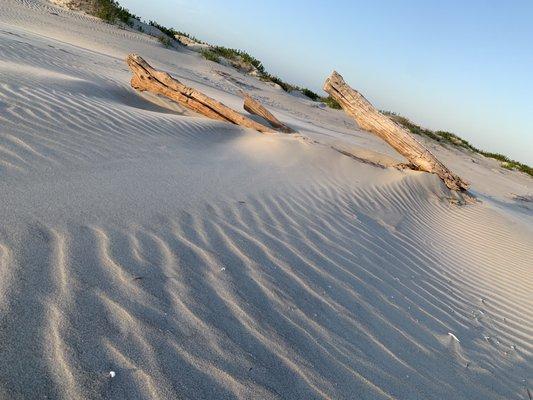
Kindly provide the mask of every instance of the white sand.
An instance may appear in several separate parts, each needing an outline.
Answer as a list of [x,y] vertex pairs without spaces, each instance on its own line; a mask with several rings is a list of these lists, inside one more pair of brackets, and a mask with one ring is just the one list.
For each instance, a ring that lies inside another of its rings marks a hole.
[[[455,206],[440,181],[432,175],[378,168],[355,160],[329,148],[331,144],[383,159],[398,157],[376,138],[359,130],[342,112],[317,108],[316,104],[287,94],[226,67],[206,62],[195,52],[164,49],[156,40],[38,0],[2,0],[0,7],[0,319],[0,399],[269,399],[528,399],[527,390],[533,391],[533,204],[514,197],[533,195],[533,180],[525,175],[500,169],[496,162],[430,143],[440,158],[471,182],[482,204]],[[235,92],[239,83],[265,102],[281,119],[319,143],[286,136],[268,136],[167,108],[161,99],[153,103],[131,89],[124,57],[131,51],[238,110],[243,104]]]

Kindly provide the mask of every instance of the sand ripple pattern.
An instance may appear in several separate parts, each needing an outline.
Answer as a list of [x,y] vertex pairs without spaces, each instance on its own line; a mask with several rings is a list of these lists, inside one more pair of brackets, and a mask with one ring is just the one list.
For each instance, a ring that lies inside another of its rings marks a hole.
[[[526,399],[533,390],[533,231],[522,221],[517,221],[485,204],[458,206],[446,199],[450,195],[432,175],[371,168],[324,146],[285,138],[263,136],[229,125],[172,112],[133,93],[122,57],[133,48],[151,59],[222,97],[225,83],[204,81],[210,71],[192,55],[169,51],[148,38],[36,0],[1,0],[0,5],[0,329],[0,399]],[[222,98],[231,106],[242,106],[241,100],[229,93]],[[301,114],[301,126],[309,125],[309,111]],[[282,103],[293,108],[293,98]],[[334,131],[319,124],[328,135]]]
[[[181,213],[157,224],[133,225],[124,229],[102,225],[51,227],[32,225],[23,234],[23,248],[3,240],[0,257],[3,277],[9,274],[9,293],[2,301],[0,358],[12,367],[1,371],[0,384],[12,397],[87,398],[301,398],[370,399],[515,398],[526,393],[525,379],[531,374],[533,318],[531,290],[531,237],[516,231],[494,230],[500,216],[481,207],[456,207],[420,191],[415,180],[364,191],[318,186],[287,195],[251,196],[229,205],[208,204],[203,214]],[[444,238],[460,235],[463,250]],[[509,252],[520,255],[510,264]],[[116,370],[116,377],[110,380],[108,373]]]

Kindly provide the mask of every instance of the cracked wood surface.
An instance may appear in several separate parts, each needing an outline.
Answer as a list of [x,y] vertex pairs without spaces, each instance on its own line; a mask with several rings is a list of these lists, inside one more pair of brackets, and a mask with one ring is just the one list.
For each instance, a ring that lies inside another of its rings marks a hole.
[[294,133],[295,131],[291,128],[287,126],[280,121],[267,109],[260,103],[247,93],[243,91],[240,91],[244,98],[244,109],[250,113],[261,117],[268,121],[271,126],[280,131],[286,133]]
[[126,60],[127,64],[134,75],[131,80],[131,86],[136,89],[142,91],[148,91],[165,96],[192,110],[210,118],[228,122],[245,127],[250,128],[263,133],[274,133],[275,130],[238,113],[217,100],[213,99],[197,90],[183,84],[176,79],[172,78],[168,73],[156,70],[146,62],[143,58],[136,54],[129,54]]
[[362,129],[373,133],[385,141],[399,153],[407,159],[414,169],[433,173],[440,177],[449,189],[457,191],[464,191],[468,189],[468,184],[452,172],[441,162],[424,146],[412,136],[409,131],[378,111],[365,97],[345,83],[341,75],[334,71],[325,81],[324,90],[329,94],[339,103],[346,113],[352,117]]

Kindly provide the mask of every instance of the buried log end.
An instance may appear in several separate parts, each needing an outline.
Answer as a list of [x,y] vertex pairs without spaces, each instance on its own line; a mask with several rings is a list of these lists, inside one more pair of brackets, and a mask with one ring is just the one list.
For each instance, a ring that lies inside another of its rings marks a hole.
[[133,72],[135,67],[143,63],[143,62],[146,63],[140,56],[134,53],[130,53],[126,58],[126,60],[125,60],[130,69],[131,69]]
[[244,100],[243,108],[248,112],[253,115],[257,115],[263,118],[274,128],[279,132],[288,133],[295,133],[296,131],[284,124],[279,120],[258,101],[254,99],[251,95],[242,90],[239,90],[239,93],[243,96]]
[[142,57],[135,53],[131,53],[126,57],[126,61],[129,65],[131,61],[132,62],[140,63],[145,62],[143,58]]
[[452,174],[450,178],[448,179],[444,179],[444,182],[449,189],[452,190],[464,192],[468,191],[470,184],[467,182],[461,179],[459,176]]

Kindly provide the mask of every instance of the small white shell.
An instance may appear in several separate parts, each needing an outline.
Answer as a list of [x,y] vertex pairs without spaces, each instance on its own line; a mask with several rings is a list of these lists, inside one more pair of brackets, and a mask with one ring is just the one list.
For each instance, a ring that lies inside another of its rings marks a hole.
[[452,337],[452,338],[458,342],[460,342],[460,341],[453,333],[449,332],[448,331],[448,335]]

